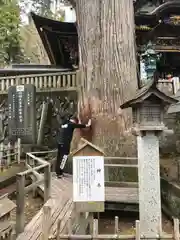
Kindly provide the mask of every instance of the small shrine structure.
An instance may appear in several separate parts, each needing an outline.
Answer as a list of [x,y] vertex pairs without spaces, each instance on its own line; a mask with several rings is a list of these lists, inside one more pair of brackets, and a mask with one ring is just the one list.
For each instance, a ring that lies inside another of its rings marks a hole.
[[75,206],[77,212],[103,212],[104,210],[105,195],[104,178],[104,153],[101,149],[89,142],[84,139],[81,139],[82,145],[72,154],[73,158],[73,199]]

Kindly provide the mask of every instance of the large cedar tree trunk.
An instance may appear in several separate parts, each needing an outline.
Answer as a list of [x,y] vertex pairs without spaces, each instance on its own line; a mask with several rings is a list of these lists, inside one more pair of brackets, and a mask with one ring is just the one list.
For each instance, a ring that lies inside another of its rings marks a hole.
[[133,0],[75,0],[76,4],[75,6],[76,10],[79,39],[80,65],[80,71],[82,83],[82,88],[79,106],[80,119],[84,122],[91,116],[93,121],[91,130],[82,130],[81,135],[104,149],[106,155],[117,156],[124,155],[124,152],[129,155],[133,154],[131,145],[133,141],[131,135],[125,136],[131,124],[131,111],[122,111],[119,106],[126,100],[132,97],[137,88],[136,56],[135,51],[135,41],[134,18]]

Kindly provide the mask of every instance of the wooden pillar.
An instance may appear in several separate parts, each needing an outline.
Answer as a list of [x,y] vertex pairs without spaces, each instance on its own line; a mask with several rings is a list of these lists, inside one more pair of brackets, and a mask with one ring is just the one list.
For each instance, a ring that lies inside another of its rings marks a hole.
[[[17,160],[18,164],[20,164],[21,150],[21,140],[22,139],[18,138],[17,147]],[[15,151],[16,151],[16,150],[15,149]]]
[[47,116],[48,107],[48,103],[44,102],[43,103],[43,104],[41,116],[39,128],[38,135],[37,143],[39,146],[42,142],[44,130],[44,127]]
[[43,209],[43,213],[42,228],[42,235],[41,240],[47,240],[49,239],[51,224],[51,207],[46,205],[44,205]]
[[0,145],[0,167],[4,166],[3,165],[3,154],[4,144],[2,142]]
[[49,163],[44,169],[44,202],[45,202],[50,198],[51,190],[51,168]]
[[89,226],[88,230],[89,232],[87,233],[92,234],[93,232],[93,222],[94,218],[93,217],[93,213],[89,213]]
[[20,174],[17,174],[17,183],[16,192],[17,196],[16,205],[17,205],[16,210],[16,233],[17,235],[24,231],[25,219],[24,213],[25,207],[25,176]]
[[173,94],[176,94],[180,87],[179,77],[174,77],[172,80],[173,90]]
[[180,159],[177,159],[177,181],[180,182]]
[[11,143],[9,142],[7,146],[7,164],[6,162],[7,166],[8,168],[11,163],[11,154],[10,156],[11,152]]

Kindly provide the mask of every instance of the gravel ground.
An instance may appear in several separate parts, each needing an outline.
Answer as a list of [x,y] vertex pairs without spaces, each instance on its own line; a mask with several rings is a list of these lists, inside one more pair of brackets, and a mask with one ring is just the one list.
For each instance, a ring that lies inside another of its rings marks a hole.
[[[28,193],[30,194],[26,195],[25,202],[25,223],[26,225],[29,221],[33,220],[32,219],[35,215],[41,208],[43,206],[43,202],[42,198],[39,197],[33,198],[33,194],[32,193]],[[11,218],[12,222],[15,223],[16,221],[16,211],[15,209],[12,213]],[[14,198],[11,199],[16,203],[16,199]]]

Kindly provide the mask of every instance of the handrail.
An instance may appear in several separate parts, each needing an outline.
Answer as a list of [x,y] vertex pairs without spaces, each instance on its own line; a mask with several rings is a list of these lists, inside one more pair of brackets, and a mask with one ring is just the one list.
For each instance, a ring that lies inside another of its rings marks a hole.
[[57,149],[53,149],[53,150],[46,151],[36,152],[31,152],[34,154],[39,154],[52,153],[56,153],[57,151]]
[[157,85],[158,88],[162,91],[166,93],[169,93],[171,95],[176,94],[180,87],[180,83],[179,78],[173,78],[169,80],[165,79],[159,79]]
[[[44,202],[45,202],[50,198],[51,186],[51,167],[50,163],[36,156],[35,156],[31,153],[26,153],[26,159],[25,163],[28,168],[29,166],[29,169],[24,171],[17,174],[16,173],[17,181],[17,185],[16,190],[17,198],[16,205],[17,203],[16,220],[16,233],[17,235],[23,232],[25,224],[24,218],[25,198],[26,193],[38,186],[36,185],[43,183],[44,181]],[[44,178],[33,181],[33,183],[27,186],[25,186],[25,177],[31,174],[35,174],[36,172],[38,175],[37,171],[41,170],[44,169]],[[37,162],[39,166],[31,166],[28,161],[28,157],[29,158],[33,161]]]
[[113,167],[126,168],[124,167],[129,168],[131,168],[129,167],[135,168],[139,166],[136,164],[114,164],[108,163],[110,164],[104,164],[105,167]]
[[45,240],[52,239],[50,240],[69,239],[73,239],[71,240],[79,239],[86,240],[84,239],[90,240],[101,239],[105,240],[106,239],[120,239],[129,240],[134,239],[138,240],[143,239],[173,239],[171,240],[179,239],[180,235],[179,228],[179,219],[175,218],[173,220],[173,233],[169,234],[161,232],[157,235],[151,236],[152,237],[140,235],[140,221],[136,219],[135,224],[134,233],[128,234],[126,234],[120,233],[119,224],[119,217],[115,215],[114,226],[114,232],[109,234],[100,234],[99,231],[99,221],[100,220],[91,218],[91,220],[89,223],[90,227],[91,225],[90,231],[87,232],[89,233],[74,234],[72,230],[73,230],[72,226],[73,224],[71,219],[68,220],[67,227],[68,227],[67,231],[68,232],[63,234],[62,229],[62,224],[63,220],[60,219],[57,224],[57,228],[56,234],[50,236],[50,227],[52,223],[52,220],[50,216],[51,210],[50,206],[48,211],[44,211],[43,214],[43,220],[42,227],[43,225],[42,231],[43,239]]
[[[10,141],[6,147],[3,142],[0,145],[0,167],[3,168],[9,167],[10,164],[18,162],[16,163],[20,164],[21,147],[21,139],[19,138],[15,144],[14,147],[11,147],[11,145]],[[12,162],[12,156],[15,156],[15,160],[14,158]],[[14,151],[13,153],[10,151]],[[5,154],[5,155],[2,154],[6,153]]]
[[[53,91],[70,90],[75,90],[82,83],[78,82],[79,80],[79,75],[77,71],[70,71],[66,72],[62,72],[48,73],[36,74],[20,75],[12,76],[0,77],[0,90],[1,94],[7,94],[8,88],[11,86],[16,85],[33,84],[37,87],[37,92],[40,91],[45,91],[49,90]],[[164,79],[159,79],[157,85],[160,90],[164,91],[172,95],[176,93],[179,89],[180,87],[180,83],[178,78],[174,78],[170,80]]]
[[56,73],[37,74],[27,75],[12,76],[4,77],[0,77],[0,90],[1,94],[3,94],[7,93],[9,87],[12,86],[28,84],[32,84],[36,86],[37,92],[40,91],[52,90],[50,91],[72,90],[77,89],[78,83],[77,84],[77,79],[78,75],[74,72],[60,72]]

